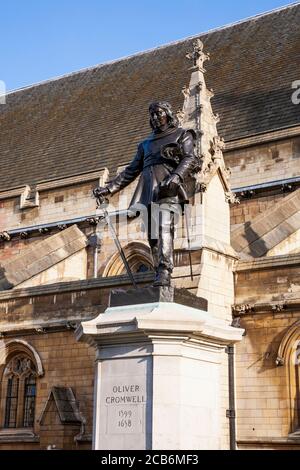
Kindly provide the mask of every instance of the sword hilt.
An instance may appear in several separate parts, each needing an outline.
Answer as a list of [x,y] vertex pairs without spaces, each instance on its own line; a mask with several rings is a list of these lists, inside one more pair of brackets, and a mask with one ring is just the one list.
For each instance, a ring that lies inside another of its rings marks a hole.
[[107,198],[104,196],[103,196],[100,195],[96,197],[97,210],[99,208],[104,204],[108,204],[109,202],[108,198]]

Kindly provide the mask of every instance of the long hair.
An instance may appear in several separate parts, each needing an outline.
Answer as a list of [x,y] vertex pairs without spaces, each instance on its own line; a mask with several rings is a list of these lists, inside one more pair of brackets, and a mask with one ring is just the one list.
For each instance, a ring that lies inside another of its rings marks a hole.
[[[162,101],[154,101],[156,102],[152,102],[149,106],[149,112],[151,112],[153,108],[154,108],[158,107],[162,109],[166,112],[168,123],[170,127],[178,127],[179,123],[177,118],[174,114],[171,106],[168,102]],[[153,125],[150,118],[150,125],[152,129],[153,131],[154,129]]]

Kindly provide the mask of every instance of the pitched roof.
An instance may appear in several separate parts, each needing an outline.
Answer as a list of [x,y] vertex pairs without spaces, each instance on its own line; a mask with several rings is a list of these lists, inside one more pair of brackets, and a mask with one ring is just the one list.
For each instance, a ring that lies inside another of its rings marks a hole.
[[[136,144],[149,133],[147,108],[150,101],[156,99],[168,99],[177,110],[182,106],[183,100],[181,89],[189,83],[190,73],[186,53],[191,48],[194,37],[110,63],[98,66],[11,93],[7,97],[7,105],[0,105],[0,159],[1,163],[0,190],[77,174],[106,167],[113,173],[117,166],[129,162],[135,152]],[[215,97],[212,102],[215,112],[220,113],[219,133],[226,141],[299,124],[300,108],[291,102],[292,82],[299,79],[300,39],[300,3],[201,35],[206,51],[211,53],[211,60],[207,65],[206,84],[215,90]]]
[[39,421],[42,425],[45,416],[48,410],[48,407],[51,399],[53,399],[55,403],[59,416],[60,420],[62,424],[82,424],[84,420],[79,410],[78,403],[75,398],[73,391],[71,387],[63,387],[56,386],[52,387],[45,405],[40,416]]
[[64,260],[70,256],[87,247],[87,238],[76,225],[72,225],[64,230],[46,238],[27,248],[22,250],[22,252],[11,257],[5,262],[0,263],[0,291],[12,288],[48,269]]

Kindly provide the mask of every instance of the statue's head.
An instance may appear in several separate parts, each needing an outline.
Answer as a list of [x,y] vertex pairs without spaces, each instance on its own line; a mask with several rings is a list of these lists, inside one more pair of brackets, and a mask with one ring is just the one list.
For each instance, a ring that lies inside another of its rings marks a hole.
[[167,102],[161,101],[156,102],[152,102],[149,107],[150,120],[150,124],[151,128],[155,131],[162,131],[170,127],[178,127],[178,121],[176,117],[173,113],[171,105]]

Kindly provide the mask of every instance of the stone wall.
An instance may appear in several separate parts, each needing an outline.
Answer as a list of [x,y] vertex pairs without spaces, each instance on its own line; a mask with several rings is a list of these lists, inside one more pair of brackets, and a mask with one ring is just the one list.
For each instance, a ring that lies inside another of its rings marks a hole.
[[[109,282],[106,288],[97,281],[87,281],[84,287],[80,281],[70,289],[70,283],[4,292],[0,294],[0,330],[1,334],[0,349],[0,374],[1,378],[10,350],[11,344],[14,344],[14,352],[18,350],[18,344],[27,344],[34,349],[41,359],[43,370],[43,375],[37,378],[37,388],[34,432],[39,438],[38,442],[27,442],[17,437],[8,443],[5,430],[1,429],[3,425],[4,413],[0,417],[0,449],[26,449],[43,448],[53,443],[59,447],[60,443],[64,443],[64,448],[84,448],[91,447],[92,422],[93,410],[93,390],[95,350],[84,343],[80,343],[75,340],[74,329],[82,320],[88,320],[105,310],[107,306],[109,293],[114,284]],[[39,419],[46,405],[51,388],[56,386],[63,387],[71,387],[79,404],[79,409],[86,421],[84,436],[75,443],[74,438],[80,431],[77,425],[74,429],[57,421],[57,415],[53,428],[46,419],[44,426],[40,429]],[[5,390],[0,390],[0,401],[3,410]],[[55,439],[60,436],[60,440]]]
[[[250,314],[243,317],[240,324],[247,331],[244,340],[236,347],[236,381],[237,403],[237,421],[238,439],[241,449],[248,444],[254,448],[260,448],[268,441],[272,442],[273,448],[279,448],[284,443],[286,447],[288,435],[296,431],[299,426],[300,422],[296,422],[297,405],[294,400],[291,401],[290,384],[296,379],[291,376],[289,364],[279,367],[276,363],[279,346],[285,331],[300,318],[300,310],[292,313],[276,313]],[[279,441],[276,445],[276,438]]]
[[[67,323],[90,318],[104,310],[108,301],[108,293],[112,286],[128,286],[128,281],[120,278],[89,280],[42,287],[31,287],[48,281],[41,276],[23,284],[23,291],[9,291],[0,293],[0,332],[4,333],[4,342],[13,337],[25,340],[35,347],[43,362],[45,373],[38,381],[36,417],[40,414],[52,386],[71,386],[87,421],[87,434],[91,434],[94,363],[94,350],[74,340],[73,330],[68,329]],[[237,428],[240,448],[259,448],[272,440],[274,448],[289,444],[273,440],[284,440],[293,431],[287,369],[276,365],[276,354],[285,331],[300,318],[299,310],[295,306],[294,310],[272,311],[251,311],[241,317],[241,327],[246,328],[246,336],[236,349]],[[231,303],[248,305],[294,303],[300,294],[299,261],[289,255],[278,265],[273,255],[282,254],[280,246],[268,254],[269,261],[259,260],[264,266],[254,264],[244,270],[241,262],[235,275],[235,301],[231,273],[235,258],[207,251],[195,250],[193,256],[195,279],[190,281],[188,262],[182,239],[179,235],[176,240],[176,265],[174,276],[176,285],[210,298],[216,316],[224,318],[224,305],[226,321],[231,322]],[[20,209],[21,195],[0,199],[0,232],[81,217],[96,216],[95,202],[91,195],[92,188],[98,183],[94,181],[78,182],[72,186],[41,189],[39,196],[39,206]],[[232,188],[262,183],[298,176],[300,151],[298,138],[226,152],[225,156],[226,164],[232,168]],[[224,245],[229,245],[227,220],[214,207],[215,202],[222,194],[219,187],[212,185],[210,191],[215,194],[205,211],[209,230],[203,230],[203,222],[195,204],[193,210],[194,241],[199,248],[205,237],[221,241]],[[242,200],[240,205],[230,206],[231,225],[235,228],[254,219],[288,196],[282,193]],[[50,234],[34,233],[24,240],[17,236],[6,242],[0,242],[0,263],[48,238]],[[99,277],[115,263],[116,247],[107,228],[99,226],[102,238],[102,246],[97,255]],[[133,243],[144,242],[146,254],[146,236],[140,219],[131,219],[125,232],[125,217],[117,227],[124,247],[128,242],[127,235]],[[223,356],[221,387],[222,403],[223,448],[228,447],[229,434],[226,413],[228,405],[227,355]],[[44,429],[40,442],[4,442],[0,435],[0,449],[38,448],[52,442],[55,428]],[[125,209],[134,190],[132,185],[123,194],[114,196],[112,202],[116,208]],[[93,247],[87,247],[86,278],[93,277]],[[95,227],[80,222],[79,227],[88,238],[95,231]],[[223,268],[217,276],[212,257],[222,257]],[[291,240],[283,242],[285,251],[287,244],[297,250],[297,236],[291,235]],[[72,258],[71,264],[62,277],[62,281],[72,273]],[[73,430],[66,445],[73,447]],[[92,445],[90,442],[74,444],[79,448]],[[39,436],[40,428],[37,422],[36,431]],[[51,235],[57,233],[58,229],[53,229]],[[201,202],[195,197],[196,205]],[[105,287],[100,282],[107,282]]]
[[[300,428],[300,411],[298,397],[300,383],[297,378],[299,365],[295,361],[294,349],[300,341],[300,302],[299,253],[295,255],[266,257],[254,261],[242,262],[237,267],[236,280],[235,315],[240,318],[240,326],[246,330],[244,340],[236,346],[236,381],[237,403],[237,423],[239,448],[265,448],[274,449],[299,447],[299,440],[291,436]],[[291,337],[290,342],[283,338]]]
[[[76,398],[80,404],[80,409],[87,421],[86,432],[91,434],[92,430],[93,403],[94,357],[94,350],[86,345],[76,342],[72,331],[64,331],[64,332],[23,335],[18,336],[18,339],[24,340],[34,347],[41,358],[44,370],[44,375],[37,379],[36,404],[35,413],[35,424],[34,428],[35,434],[40,435],[40,427],[38,420],[46,403],[51,387],[59,385],[61,386],[72,387]],[[48,428],[43,430],[43,443],[52,444],[52,441],[55,436],[55,427],[52,429]],[[19,448],[19,444],[11,442],[10,449]],[[5,435],[0,436],[0,449],[5,448],[5,444],[1,445],[1,438],[5,440]],[[1,426],[3,426],[3,416],[1,416]],[[66,447],[70,449],[70,441]],[[2,394],[6,391],[2,390]],[[33,447],[37,447],[34,443]],[[41,448],[45,448],[44,444]]]
[[242,149],[231,150],[225,153],[225,161],[231,170],[231,184],[232,188],[236,188],[270,182],[299,176],[300,141],[300,137],[294,137],[294,138],[282,140],[273,143],[268,142],[260,145],[255,145]]

